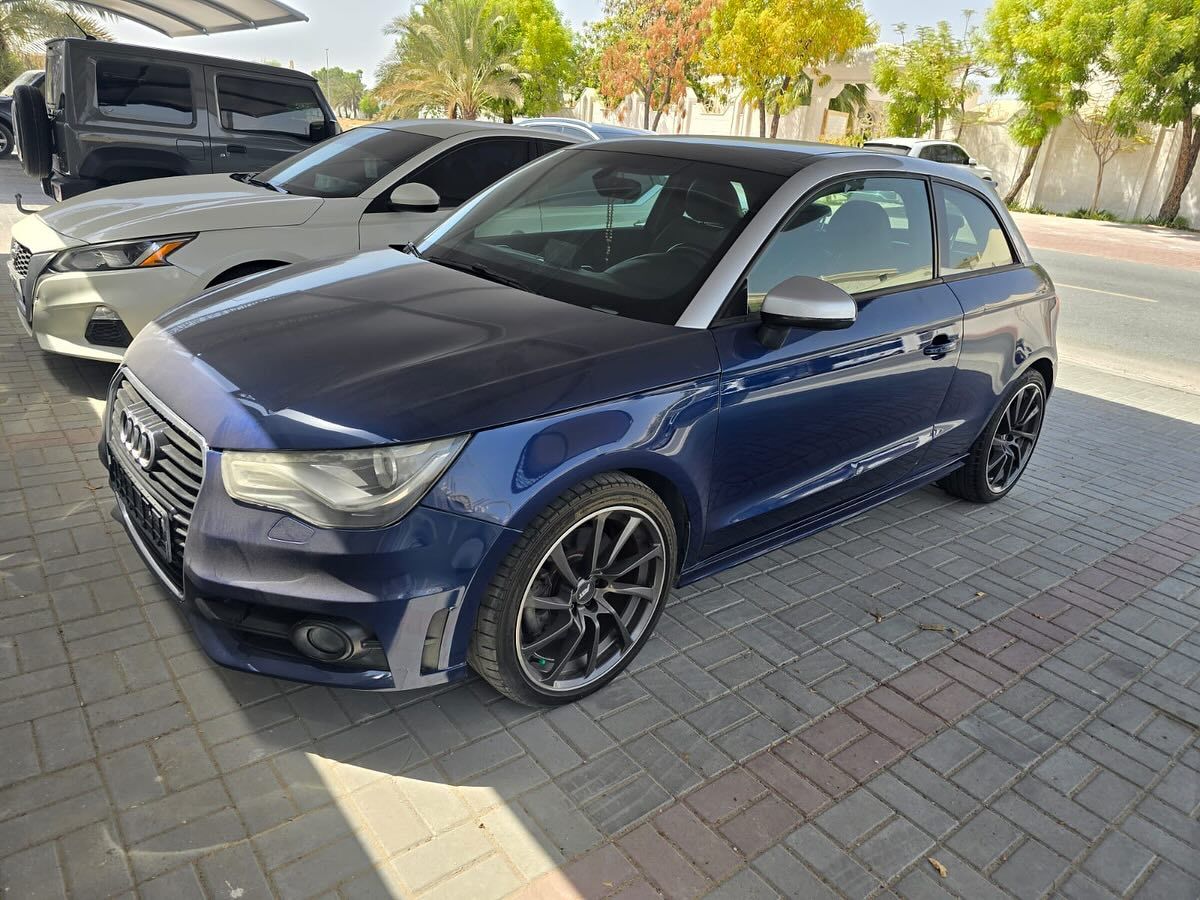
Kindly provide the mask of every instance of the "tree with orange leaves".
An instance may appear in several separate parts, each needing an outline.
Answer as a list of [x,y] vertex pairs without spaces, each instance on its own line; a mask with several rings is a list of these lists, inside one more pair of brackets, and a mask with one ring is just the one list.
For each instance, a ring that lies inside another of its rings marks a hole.
[[598,55],[598,78],[600,95],[614,106],[630,94],[638,94],[644,102],[643,127],[656,129],[665,110],[683,99],[687,89],[689,68],[694,64],[708,34],[710,19],[716,0],[605,0],[605,19],[593,26],[592,40]]

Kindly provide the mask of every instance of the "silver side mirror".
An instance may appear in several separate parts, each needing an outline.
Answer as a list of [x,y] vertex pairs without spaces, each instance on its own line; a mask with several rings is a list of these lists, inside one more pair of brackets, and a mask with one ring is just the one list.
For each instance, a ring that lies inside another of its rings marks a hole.
[[395,211],[422,212],[436,212],[440,205],[440,198],[437,192],[427,185],[413,182],[400,185],[393,190],[389,198],[390,207]]
[[797,327],[815,329],[840,329],[850,327],[857,319],[857,305],[854,299],[840,287],[820,279],[806,276],[795,276],[784,281],[766,294],[761,311],[761,317],[764,324],[778,327]]

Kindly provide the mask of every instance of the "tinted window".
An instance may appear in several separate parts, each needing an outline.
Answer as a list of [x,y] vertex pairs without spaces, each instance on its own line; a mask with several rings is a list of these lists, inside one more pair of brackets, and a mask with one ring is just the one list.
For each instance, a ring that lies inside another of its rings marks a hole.
[[981,198],[969,192],[937,183],[934,189],[939,211],[939,238],[941,254],[941,270],[944,275],[1008,265],[1015,261],[1000,221],[990,206]]
[[782,177],[727,165],[601,149],[604,145],[591,143],[586,150],[572,149],[531,164],[498,187],[470,203],[420,243],[420,253],[438,263],[460,267],[484,266],[503,281],[514,281],[526,289],[561,301],[635,319],[674,324],[723,254],[782,181]]
[[533,155],[531,141],[519,139],[487,139],[475,141],[456,147],[424,166],[405,181],[426,184],[438,193],[442,207],[456,207],[498,180],[528,162]]
[[929,280],[933,275],[932,225],[927,191],[923,179],[868,177],[838,183],[806,203],[786,221],[748,273],[748,299],[750,310],[757,310],[767,292],[790,277],[801,275],[824,279],[853,294]]
[[280,133],[305,138],[309,137],[311,124],[325,122],[325,114],[313,89],[302,84],[221,75],[217,80],[217,87],[221,126],[228,131]]
[[287,159],[261,174],[258,178],[292,193],[328,198],[357,196],[411,158],[436,143],[436,138],[407,131],[375,128],[367,126],[346,132]]
[[103,115],[114,118],[178,126],[191,126],[194,121],[194,110],[189,70],[182,67],[113,59],[97,59],[95,63],[97,98],[97,106]]
[[947,163],[961,165],[967,165],[969,161],[969,157],[963,149],[955,145],[947,144],[943,146],[943,161]]

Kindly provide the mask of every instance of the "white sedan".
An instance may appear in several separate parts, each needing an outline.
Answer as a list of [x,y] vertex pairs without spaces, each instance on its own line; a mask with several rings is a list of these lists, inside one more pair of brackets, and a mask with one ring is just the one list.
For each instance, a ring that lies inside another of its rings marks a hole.
[[262,173],[172,177],[117,186],[89,193],[25,218],[14,227],[9,269],[23,322],[44,350],[85,358],[119,362],[132,337],[158,315],[210,287],[291,263],[407,244],[421,236],[473,195],[535,158],[577,140],[513,127],[458,120],[415,120],[366,126],[341,134]]

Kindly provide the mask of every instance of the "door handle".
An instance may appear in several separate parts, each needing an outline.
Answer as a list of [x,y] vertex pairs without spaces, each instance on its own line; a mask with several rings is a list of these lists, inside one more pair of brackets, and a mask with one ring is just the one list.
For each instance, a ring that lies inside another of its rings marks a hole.
[[226,148],[227,152],[231,154],[247,154],[247,148],[245,145],[235,144],[229,144]]
[[959,342],[959,337],[948,334],[938,334],[922,349],[925,355],[934,359],[940,359],[952,353],[958,348]]

